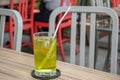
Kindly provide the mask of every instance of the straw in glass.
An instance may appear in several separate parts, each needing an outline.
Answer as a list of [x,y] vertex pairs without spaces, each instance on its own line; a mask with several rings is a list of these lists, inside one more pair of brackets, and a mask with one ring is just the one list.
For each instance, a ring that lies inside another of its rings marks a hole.
[[[47,60],[51,54],[53,49],[54,49],[54,46],[56,41],[53,41],[52,46],[51,44],[51,48],[44,60],[42,62],[40,67],[38,68],[40,69],[44,66]],[[67,14],[71,8],[71,6],[69,6],[65,13],[62,17],[58,23],[58,24],[55,31],[53,36],[51,37],[55,38],[56,36],[56,34],[62,21]]]

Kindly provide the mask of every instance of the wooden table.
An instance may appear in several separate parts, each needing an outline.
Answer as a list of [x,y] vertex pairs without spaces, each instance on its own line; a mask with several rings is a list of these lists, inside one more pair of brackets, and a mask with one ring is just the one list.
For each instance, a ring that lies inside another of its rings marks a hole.
[[112,9],[116,11],[115,12],[119,15],[117,16],[120,17],[120,7],[117,7]]
[[[11,50],[3,48],[0,48],[0,79],[3,80],[36,80],[32,77],[31,76],[31,72],[33,69],[33,55],[27,53],[19,52],[18,52]],[[57,68],[60,69],[61,72],[61,76],[55,79],[56,80],[120,80],[120,75],[116,75],[105,72],[100,71],[92,69],[79,66],[63,62],[59,61],[57,61]]]
[[[8,4],[10,4],[10,0],[0,0],[0,6],[10,5]],[[15,5],[17,3],[18,3],[19,0],[14,0]]]

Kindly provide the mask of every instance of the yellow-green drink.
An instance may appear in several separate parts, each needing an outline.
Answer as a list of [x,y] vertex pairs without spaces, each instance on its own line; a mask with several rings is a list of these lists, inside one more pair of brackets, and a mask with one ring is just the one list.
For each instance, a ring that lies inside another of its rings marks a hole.
[[56,39],[51,38],[53,37],[48,37],[48,35],[47,35],[48,33],[35,33],[34,36],[34,66],[35,64],[34,68],[35,66],[35,71],[36,75],[41,76],[51,76],[56,74]]

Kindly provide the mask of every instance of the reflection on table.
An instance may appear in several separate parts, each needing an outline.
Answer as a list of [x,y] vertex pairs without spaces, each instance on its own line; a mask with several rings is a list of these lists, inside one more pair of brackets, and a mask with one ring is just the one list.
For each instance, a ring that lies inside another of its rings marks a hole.
[[[34,67],[33,68],[34,62],[33,56],[34,55],[21,52],[18,52],[11,50],[3,48],[0,48],[0,79],[3,80],[9,80],[7,79],[12,80],[35,80],[31,75],[31,71],[32,71]],[[105,72],[100,71],[96,70],[83,67],[67,63],[59,61],[57,61],[57,67],[61,72],[61,76],[55,79],[56,80],[120,80],[120,75],[116,75]]]

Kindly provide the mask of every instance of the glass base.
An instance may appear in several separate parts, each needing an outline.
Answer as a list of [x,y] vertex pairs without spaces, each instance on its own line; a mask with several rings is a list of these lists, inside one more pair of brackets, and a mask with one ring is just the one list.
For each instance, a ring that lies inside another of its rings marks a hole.
[[[56,69],[55,73],[51,73],[48,77],[48,73],[43,74],[39,74],[34,71],[36,70],[33,70],[31,74],[32,76],[33,77],[37,79],[53,79],[58,77],[62,74],[61,73],[59,69]],[[38,76],[41,75],[43,76]]]

